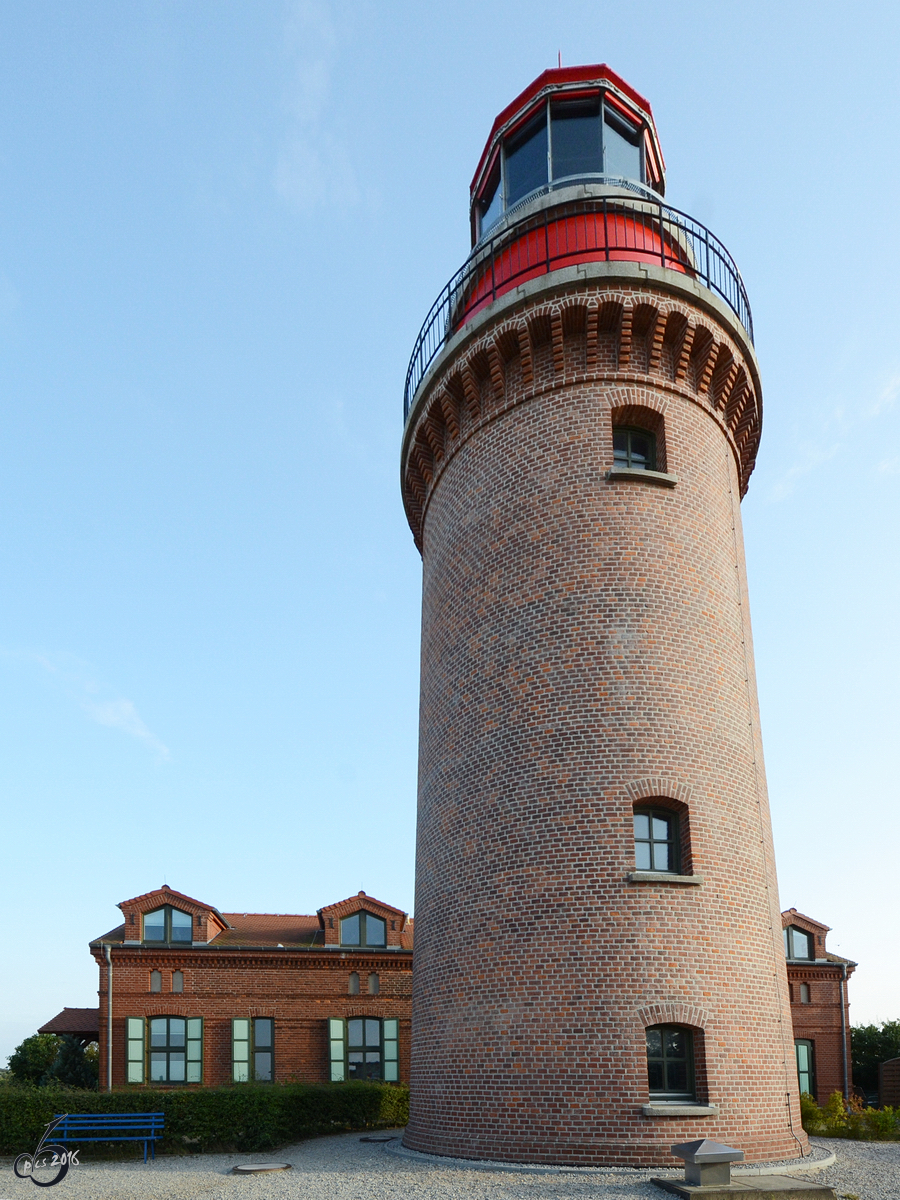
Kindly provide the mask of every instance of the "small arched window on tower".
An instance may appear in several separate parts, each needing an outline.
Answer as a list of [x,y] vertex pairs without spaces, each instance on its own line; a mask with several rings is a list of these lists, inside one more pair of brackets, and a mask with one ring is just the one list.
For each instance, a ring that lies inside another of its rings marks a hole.
[[171,989],[173,993],[180,993],[184,991],[184,976],[182,970],[175,970],[172,972],[171,985]]
[[368,994],[373,995],[377,995],[380,990],[379,975],[375,972],[371,972],[368,977]]
[[808,983],[802,982],[799,985],[799,1002],[802,1004],[810,1004],[810,988]]
[[161,992],[162,984],[162,973],[158,970],[153,970],[150,972],[149,987],[150,993],[156,993]]
[[349,977],[348,992],[349,995],[360,995],[360,975],[356,972],[352,972]]
[[[610,411],[611,421],[613,471],[666,473],[671,469],[667,459],[665,421],[664,415],[644,405],[621,405]],[[643,311],[639,314],[643,322],[648,316],[647,312]]]
[[690,1029],[672,1025],[659,1025],[646,1028],[646,1041],[649,1094],[651,1102],[678,1103],[692,1102],[696,1099],[693,1035]]
[[681,868],[679,816],[671,810],[649,806],[641,806],[634,809],[633,819],[634,825],[635,864],[637,871],[654,871],[678,874]]
[[656,438],[654,434],[647,430],[634,427],[613,427],[613,438],[614,465],[619,468],[656,471],[657,467]]

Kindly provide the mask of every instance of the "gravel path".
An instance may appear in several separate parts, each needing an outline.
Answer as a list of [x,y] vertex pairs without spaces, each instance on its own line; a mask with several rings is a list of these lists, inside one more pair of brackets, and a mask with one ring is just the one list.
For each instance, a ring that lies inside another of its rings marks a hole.
[[[199,1155],[181,1158],[162,1157],[149,1164],[127,1162],[84,1163],[70,1169],[69,1174],[52,1192],[40,1193],[56,1200],[255,1200],[555,1200],[662,1200],[665,1194],[648,1182],[652,1172],[624,1168],[550,1175],[444,1167],[387,1153],[383,1144],[363,1142],[357,1133],[310,1140],[268,1155]],[[833,1186],[839,1195],[853,1193],[861,1200],[900,1200],[900,1143],[861,1143],[816,1139],[814,1144],[837,1152],[838,1163],[809,1177]],[[0,1162],[0,1200],[38,1200],[29,1181],[15,1179],[9,1159]],[[293,1163],[292,1171],[244,1177],[229,1174],[234,1165],[269,1159]]]

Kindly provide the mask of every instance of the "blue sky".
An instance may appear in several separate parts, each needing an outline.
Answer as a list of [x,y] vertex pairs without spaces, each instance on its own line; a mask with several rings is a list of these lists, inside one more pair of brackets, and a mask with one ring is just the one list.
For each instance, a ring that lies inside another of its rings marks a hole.
[[651,100],[667,160],[670,201],[710,225],[737,258],[750,293],[763,378],[765,421],[759,463],[743,505],[758,676],[782,901],[832,925],[831,948],[861,962],[850,989],[854,1022],[900,1017],[894,919],[900,823],[896,770],[900,649],[897,632],[900,403],[895,195],[900,191],[898,9],[885,4],[585,2],[334,2],[0,2],[0,788],[3,805],[0,1058],[63,1006],[96,1004],[97,977],[86,943],[117,923],[116,903],[164,882],[228,911],[309,912],[359,889],[411,910],[413,893],[420,563],[404,521],[398,486],[402,388],[410,347],[432,299],[468,252],[467,187],[494,115],[546,66],[606,61]]

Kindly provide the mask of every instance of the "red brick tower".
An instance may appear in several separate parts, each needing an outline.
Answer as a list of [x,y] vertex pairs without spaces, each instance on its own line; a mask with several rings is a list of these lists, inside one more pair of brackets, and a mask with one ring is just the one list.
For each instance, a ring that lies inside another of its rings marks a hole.
[[739,505],[754,464],[761,423],[760,385],[747,297],[731,256],[706,228],[663,203],[663,161],[649,104],[606,66],[546,71],[496,119],[472,184],[473,254],[436,301],[416,345],[407,382],[401,480],[407,515],[424,562],[412,1102],[406,1145],[440,1155],[581,1164],[672,1164],[671,1144],[706,1137],[738,1146],[750,1160],[788,1158],[804,1148],[755,685]]

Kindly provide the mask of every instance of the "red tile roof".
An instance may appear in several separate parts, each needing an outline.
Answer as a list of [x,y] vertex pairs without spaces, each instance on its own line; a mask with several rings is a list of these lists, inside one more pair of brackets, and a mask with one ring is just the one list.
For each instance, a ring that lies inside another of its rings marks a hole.
[[[219,915],[231,926],[223,930],[208,943],[211,947],[221,948],[249,946],[266,946],[292,948],[300,946],[321,946],[325,940],[318,914],[280,914],[224,913]],[[126,936],[126,926],[121,924],[90,942],[94,946],[107,942],[123,944]],[[400,935],[400,947],[404,950],[413,950],[413,919],[407,918]],[[373,900],[373,904],[404,916],[403,911]],[[190,949],[188,945],[173,944],[173,949]]]
[[319,919],[314,915],[228,913],[223,915],[231,927],[217,935],[210,944],[216,947],[250,945],[291,946],[321,944],[322,938]]

